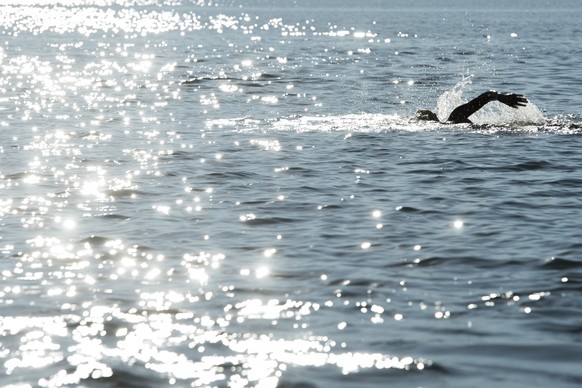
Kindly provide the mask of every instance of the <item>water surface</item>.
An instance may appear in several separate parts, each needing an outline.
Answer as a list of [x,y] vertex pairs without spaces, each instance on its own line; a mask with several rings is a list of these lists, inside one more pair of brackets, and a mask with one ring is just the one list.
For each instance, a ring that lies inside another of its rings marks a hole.
[[[141,386],[373,387],[534,386],[577,386],[581,383],[580,294],[582,290],[580,134],[580,5],[570,0],[551,6],[542,1],[492,2],[353,2],[201,1],[12,1],[0,5],[0,91],[0,382],[7,386]],[[490,88],[527,95],[531,104],[517,111],[493,103],[472,118],[476,126],[415,122],[414,111],[428,107],[444,118],[458,104]]]

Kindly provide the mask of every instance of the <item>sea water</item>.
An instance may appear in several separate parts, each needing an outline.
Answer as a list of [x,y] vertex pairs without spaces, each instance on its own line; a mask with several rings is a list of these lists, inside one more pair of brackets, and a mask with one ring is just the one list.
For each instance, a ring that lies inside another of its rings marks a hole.
[[[582,382],[582,173],[581,169],[582,5],[577,1],[475,1],[79,0],[4,0],[0,6],[0,374],[1,386],[177,387],[469,387],[580,386]],[[414,121],[416,109],[432,109],[443,121],[454,107],[489,89],[524,94],[531,103],[517,110],[493,103],[473,116],[474,125],[454,125]]]

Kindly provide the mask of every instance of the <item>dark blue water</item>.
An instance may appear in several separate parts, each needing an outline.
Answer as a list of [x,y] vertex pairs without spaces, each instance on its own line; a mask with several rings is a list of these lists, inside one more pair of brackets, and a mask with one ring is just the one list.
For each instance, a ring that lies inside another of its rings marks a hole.
[[[576,2],[471,2],[295,1],[105,1],[47,2],[6,1],[0,7],[0,381],[3,386],[403,387],[532,386],[576,387],[581,384],[582,205],[580,77],[580,5]],[[428,107],[444,118],[457,105],[489,89],[524,94],[531,103],[517,111],[493,102],[472,117],[475,125],[452,125],[415,121],[414,111]]]

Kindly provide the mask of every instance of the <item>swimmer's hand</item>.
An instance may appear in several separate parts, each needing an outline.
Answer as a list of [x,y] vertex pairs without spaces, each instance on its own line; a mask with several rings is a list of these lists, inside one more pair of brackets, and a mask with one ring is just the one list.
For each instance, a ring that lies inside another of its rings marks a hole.
[[496,100],[506,105],[516,109],[516,108],[527,105],[528,101],[523,95],[517,94],[505,94],[494,92],[496,95]]

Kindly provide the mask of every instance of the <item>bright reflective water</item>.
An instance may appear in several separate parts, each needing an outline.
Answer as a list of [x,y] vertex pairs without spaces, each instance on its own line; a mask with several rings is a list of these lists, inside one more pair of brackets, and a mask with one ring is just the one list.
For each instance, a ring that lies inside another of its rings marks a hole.
[[[582,6],[571,0],[549,5],[542,1],[493,2],[325,1],[160,1],[134,0],[11,1],[0,4],[0,381],[3,386],[186,386],[329,387],[578,386],[582,382],[581,361],[582,207],[580,76]],[[476,126],[415,122],[414,111],[430,107],[443,119],[460,103],[490,88],[527,95],[531,104],[516,111],[493,103],[472,118]]]

